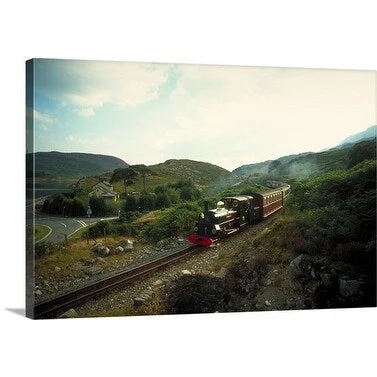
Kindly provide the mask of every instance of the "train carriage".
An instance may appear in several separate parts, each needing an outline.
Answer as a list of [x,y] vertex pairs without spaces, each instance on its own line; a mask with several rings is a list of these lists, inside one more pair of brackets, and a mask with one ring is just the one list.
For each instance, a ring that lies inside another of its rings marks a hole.
[[282,208],[283,204],[283,192],[280,190],[274,191],[260,194],[256,193],[252,193],[254,200],[254,207],[257,214],[257,218],[261,220],[267,217]]

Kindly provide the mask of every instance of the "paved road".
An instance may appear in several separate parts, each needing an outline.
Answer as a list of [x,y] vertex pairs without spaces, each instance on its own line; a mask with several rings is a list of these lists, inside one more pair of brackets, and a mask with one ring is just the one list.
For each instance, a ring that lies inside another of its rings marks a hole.
[[43,241],[55,243],[60,242],[65,240],[65,236],[69,237],[77,231],[82,228],[95,223],[102,220],[108,220],[115,219],[118,217],[104,218],[76,218],[57,216],[50,216],[46,215],[36,214],[35,217],[35,224],[48,226],[51,231],[47,237],[43,239]]

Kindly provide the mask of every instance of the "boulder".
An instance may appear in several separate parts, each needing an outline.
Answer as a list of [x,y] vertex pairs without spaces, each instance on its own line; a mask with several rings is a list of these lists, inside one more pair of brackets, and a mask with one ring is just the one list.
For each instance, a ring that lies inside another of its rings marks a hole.
[[99,267],[89,267],[87,268],[83,271],[86,275],[91,276],[98,275],[102,273],[103,271],[103,269]]
[[309,259],[305,254],[300,254],[299,256],[294,259],[290,262],[290,268],[291,272],[294,277],[312,277],[312,264]]
[[104,246],[101,246],[97,248],[95,252],[99,255],[103,257],[105,257],[109,255],[110,254],[110,250],[109,248]]
[[339,277],[338,282],[338,291],[340,296],[344,298],[357,298],[361,297],[363,293],[363,289],[366,283],[362,280],[351,279],[346,277]]
[[127,240],[124,246],[124,250],[132,250],[134,246],[133,247],[133,242],[129,240]]
[[123,252],[124,250],[125,249],[121,246],[117,246],[113,251],[114,254],[118,254]]

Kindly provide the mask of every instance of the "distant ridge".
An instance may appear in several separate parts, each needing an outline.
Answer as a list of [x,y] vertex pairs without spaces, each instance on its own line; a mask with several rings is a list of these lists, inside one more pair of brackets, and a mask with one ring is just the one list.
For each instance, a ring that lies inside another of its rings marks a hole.
[[348,144],[354,144],[361,141],[368,140],[375,138],[376,138],[377,132],[377,125],[374,125],[359,133],[350,136],[343,140],[337,147],[337,148],[342,147]]
[[[68,153],[54,151],[50,152],[37,152],[34,154],[35,158],[35,173],[36,177],[42,177],[79,178],[83,176],[98,175],[119,168],[124,168],[129,166],[126,162],[116,157],[106,155],[86,153]],[[33,154],[31,153],[26,155],[26,169],[27,175],[31,175],[33,167]]]
[[201,185],[207,185],[222,177],[230,175],[229,171],[223,168],[213,164],[205,162],[186,159],[170,159],[165,162],[148,166],[160,177],[165,176],[170,181],[182,179],[191,179],[195,183]]

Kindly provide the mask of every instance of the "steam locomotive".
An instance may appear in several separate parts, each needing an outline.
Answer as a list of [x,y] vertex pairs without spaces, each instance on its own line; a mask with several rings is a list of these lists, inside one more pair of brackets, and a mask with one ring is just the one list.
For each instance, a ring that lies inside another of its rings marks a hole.
[[282,208],[286,197],[290,191],[290,185],[285,186],[275,190],[262,193],[253,193],[249,195],[223,197],[217,204],[216,209],[209,209],[208,203],[205,204],[204,213],[201,213],[195,225],[195,232],[189,235],[188,239],[191,244],[208,247],[214,244],[218,240],[241,230],[266,218]]

